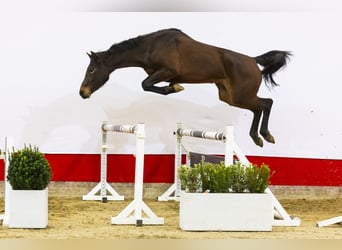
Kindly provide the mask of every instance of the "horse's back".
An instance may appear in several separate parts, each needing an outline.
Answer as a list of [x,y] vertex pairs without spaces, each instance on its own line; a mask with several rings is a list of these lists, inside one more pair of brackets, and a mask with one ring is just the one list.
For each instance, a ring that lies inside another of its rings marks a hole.
[[203,43],[195,40],[180,30],[176,29],[167,29],[152,33],[150,37],[151,53],[153,60],[172,68],[179,73],[179,80],[185,82],[191,83],[192,82],[215,82],[221,79],[228,78],[234,78],[239,76],[245,78],[250,77],[255,79],[255,74],[259,75],[259,69],[256,64],[255,59],[243,54],[226,49]]
[[171,29],[161,30],[150,34],[145,37],[145,41],[149,44],[148,49],[150,56],[151,63],[165,63],[169,62],[170,64],[178,62],[178,47],[179,41],[191,38],[181,31],[177,29]]
[[167,29],[158,31],[147,35],[145,35],[144,39],[146,39],[150,44],[152,48],[159,49],[166,49],[171,48],[168,46],[172,46],[170,47],[173,48],[175,47],[171,45],[177,45],[175,44],[181,39],[191,39],[191,38],[180,30],[178,29],[170,28],[172,29]]
[[249,56],[227,49],[199,42],[189,37],[180,37],[178,47],[183,74],[196,73],[199,82],[205,76],[209,77],[210,82],[216,82],[222,79],[229,79],[234,81],[237,77],[241,77],[255,79],[259,79],[260,70],[257,66],[255,59]]

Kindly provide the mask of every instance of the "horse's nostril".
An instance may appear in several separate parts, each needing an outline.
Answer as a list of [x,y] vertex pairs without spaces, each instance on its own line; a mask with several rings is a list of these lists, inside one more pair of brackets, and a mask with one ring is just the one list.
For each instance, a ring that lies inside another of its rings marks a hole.
[[79,93],[82,98],[85,98],[85,96],[83,92],[84,91],[79,90],[81,91]]

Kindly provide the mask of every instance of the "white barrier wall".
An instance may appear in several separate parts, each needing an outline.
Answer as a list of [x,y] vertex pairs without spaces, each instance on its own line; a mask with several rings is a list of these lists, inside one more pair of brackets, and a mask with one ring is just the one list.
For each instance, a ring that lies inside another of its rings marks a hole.
[[[7,135],[13,135],[17,146],[29,143],[38,145],[42,151],[49,153],[100,153],[100,143],[99,128],[102,121],[106,120],[116,124],[133,124],[144,121],[146,128],[145,154],[174,154],[174,136],[175,124],[180,121],[186,127],[221,131],[227,125],[234,125],[236,141],[246,155],[263,155],[323,158],[342,158],[342,119],[340,113],[341,102],[340,93],[342,89],[340,80],[342,35],[340,27],[342,16],[340,11],[288,12],[267,12],[159,13],[136,13],[104,12],[100,13],[78,12],[19,12],[1,12],[2,34],[0,41],[1,55],[0,66],[1,74],[0,85],[2,116],[0,127],[0,142]],[[295,55],[286,68],[276,74],[276,80],[281,86],[269,91],[263,83],[258,95],[273,98],[274,102],[269,127],[276,140],[275,145],[265,143],[263,150],[255,146],[248,134],[253,115],[248,111],[231,107],[218,100],[217,91],[215,85],[184,85],[185,91],[173,95],[163,96],[142,91],[141,83],[147,74],[140,68],[121,69],[114,72],[105,86],[99,90],[88,100],[82,100],[78,93],[89,60],[85,52],[106,50],[114,43],[143,34],[170,27],[179,28],[197,40],[214,45],[230,49],[252,56],[256,56],[272,49],[289,50]],[[115,142],[115,148],[109,148],[109,153],[131,153],[135,151],[133,138],[116,136],[110,144]],[[205,152],[223,153],[222,146],[214,144],[198,149]],[[203,147],[193,143],[191,147]]]

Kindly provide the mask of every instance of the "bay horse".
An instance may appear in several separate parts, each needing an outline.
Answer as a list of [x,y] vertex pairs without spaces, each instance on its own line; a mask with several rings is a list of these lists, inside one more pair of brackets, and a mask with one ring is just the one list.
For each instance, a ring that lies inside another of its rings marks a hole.
[[[198,42],[180,30],[172,28],[157,31],[149,34],[138,36],[113,45],[106,51],[87,53],[90,58],[90,63],[87,69],[79,92],[82,98],[87,98],[107,82],[111,73],[116,69],[128,67],[142,67],[149,77],[142,81],[142,87],[144,91],[149,91],[164,95],[178,92],[184,89],[179,83],[214,83],[218,89],[219,99],[227,104],[252,111],[254,115],[250,131],[250,135],[256,145],[263,147],[263,141],[258,134],[259,124],[262,116],[260,133],[267,142],[275,143],[274,138],[269,131],[268,123],[273,100],[268,98],[261,98],[256,96],[263,78],[266,84],[271,87],[279,85],[273,80],[273,74],[286,65],[291,53],[287,51],[274,50],[253,58],[230,50]],[[163,86],[155,86],[162,81],[170,84]],[[261,71],[256,64],[263,66]]]

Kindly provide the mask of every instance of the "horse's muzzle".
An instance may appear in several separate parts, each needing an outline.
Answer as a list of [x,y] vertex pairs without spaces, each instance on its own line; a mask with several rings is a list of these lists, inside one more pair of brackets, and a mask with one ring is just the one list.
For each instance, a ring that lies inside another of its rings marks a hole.
[[85,98],[89,98],[91,95],[91,91],[89,87],[87,87],[81,86],[79,93],[81,97],[85,99]]

